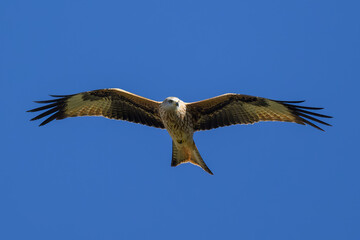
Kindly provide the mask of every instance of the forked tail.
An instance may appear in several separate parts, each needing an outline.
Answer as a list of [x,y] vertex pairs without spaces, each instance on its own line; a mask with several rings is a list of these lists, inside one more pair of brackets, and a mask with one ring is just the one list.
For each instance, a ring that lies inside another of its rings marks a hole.
[[207,166],[203,160],[194,142],[193,143],[191,147],[192,148],[181,148],[179,149],[173,141],[172,144],[172,159],[171,166],[174,167],[179,165],[183,163],[189,162],[200,167],[207,172],[212,175],[214,174],[211,171]]

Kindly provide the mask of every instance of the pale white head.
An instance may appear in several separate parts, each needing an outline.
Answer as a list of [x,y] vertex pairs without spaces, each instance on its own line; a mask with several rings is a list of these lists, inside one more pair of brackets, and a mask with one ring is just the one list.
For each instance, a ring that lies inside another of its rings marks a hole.
[[164,109],[169,110],[175,110],[179,108],[179,107],[182,103],[182,101],[176,97],[167,97],[161,104]]

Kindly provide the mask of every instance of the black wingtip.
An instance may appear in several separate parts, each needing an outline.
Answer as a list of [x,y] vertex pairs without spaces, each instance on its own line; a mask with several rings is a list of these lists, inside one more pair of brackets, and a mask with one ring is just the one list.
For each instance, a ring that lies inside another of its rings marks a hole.
[[49,117],[38,126],[42,126],[46,124],[55,119],[63,119],[64,117],[64,109],[66,105],[66,100],[73,95],[52,95],[50,96],[57,97],[61,97],[59,98],[50,100],[40,101],[34,101],[35,103],[46,104],[44,106],[28,110],[25,112],[34,112],[46,110],[46,111],[31,119],[30,121],[32,121],[40,119],[47,116]]
[[325,132],[325,130],[318,126],[314,123],[313,122],[319,123],[328,126],[332,126],[332,125],[323,121],[317,118],[332,118],[334,117],[314,112],[312,111],[321,110],[324,108],[315,107],[311,107],[295,105],[296,104],[304,102],[305,101],[275,101],[279,103],[280,103],[289,109],[298,119],[297,123],[310,125],[311,126],[317,129]]
[[283,101],[275,100],[273,101],[279,102],[285,104],[287,103],[296,104],[305,102],[305,100],[291,101]]
[[32,102],[39,103],[49,103],[56,102],[59,100],[57,99],[52,99],[52,100],[38,101],[34,101]]

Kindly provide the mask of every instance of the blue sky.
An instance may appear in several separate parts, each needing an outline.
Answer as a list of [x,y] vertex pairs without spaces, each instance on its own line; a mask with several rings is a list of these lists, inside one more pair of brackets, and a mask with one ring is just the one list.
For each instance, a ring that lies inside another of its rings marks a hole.
[[[0,85],[2,92],[0,183],[0,239],[7,239],[295,239],[360,239],[359,138],[359,112],[358,97],[360,70],[360,3],[356,1],[123,1],[45,1],[3,0],[0,4]],[[28,120],[36,115],[24,111],[38,106],[32,100],[47,100],[49,94],[66,94],[111,87],[121,88],[155,100],[162,100],[169,96],[176,96],[187,102],[200,100],[229,92],[240,93],[282,100],[307,100],[307,106],[325,107],[322,113],[334,116],[329,122],[334,127],[325,127],[326,133],[310,127],[289,123],[261,123],[253,125],[236,126],[195,133],[195,141],[203,158],[213,172],[213,177],[190,163],[171,169],[171,140],[166,131],[126,122],[86,117],[55,121],[41,128]]]

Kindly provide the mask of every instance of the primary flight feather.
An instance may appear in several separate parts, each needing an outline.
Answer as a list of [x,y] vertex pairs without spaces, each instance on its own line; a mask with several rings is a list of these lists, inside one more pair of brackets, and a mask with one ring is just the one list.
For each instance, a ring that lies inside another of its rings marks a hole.
[[112,119],[124,120],[149,126],[166,129],[172,138],[172,158],[171,167],[188,162],[199,166],[207,172],[213,174],[203,160],[193,140],[193,135],[195,131],[205,130],[237,124],[251,124],[261,121],[272,121],[293,122],[304,125],[309,125],[323,131],[324,130],[315,124],[331,125],[317,118],[332,118],[329,116],[313,112],[323,108],[318,108],[295,105],[304,101],[280,101],[240,94],[229,93],[212,98],[196,102],[186,103],[175,97],[168,97],[162,102],[154,101],[120,89],[113,88],[96,90],[70,95],[50,95],[56,99],[35,102],[47,105],[27,111],[30,112],[45,111],[31,120],[36,120],[45,117],[49,117],[39,125],[44,125],[55,119],[60,120],[68,117],[87,116],[101,116]]

